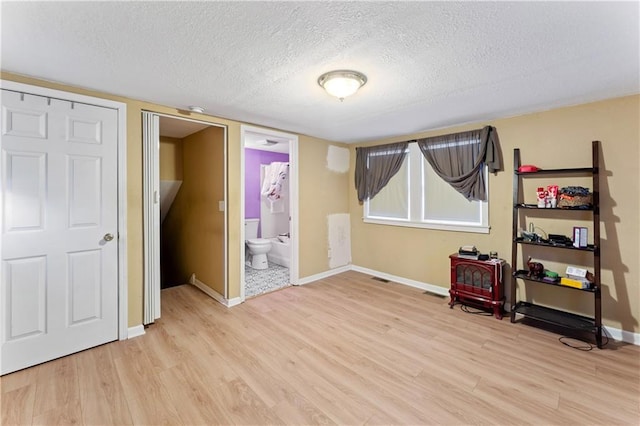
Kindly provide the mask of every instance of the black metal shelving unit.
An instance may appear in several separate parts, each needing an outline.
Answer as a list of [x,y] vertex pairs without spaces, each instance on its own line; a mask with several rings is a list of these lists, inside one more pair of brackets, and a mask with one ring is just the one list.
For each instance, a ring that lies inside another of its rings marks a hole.
[[[548,169],[531,172],[518,172],[521,163],[519,149],[514,149],[513,203],[512,242],[512,267],[514,271],[511,278],[510,311],[511,322],[515,322],[517,314],[550,324],[584,332],[590,332],[594,334],[598,348],[602,348],[601,292],[600,271],[601,267],[600,258],[600,226],[599,203],[599,141],[592,141],[592,167],[578,168]],[[593,256],[594,281],[591,288],[585,289],[570,287],[548,282],[527,276],[528,271],[517,270],[518,252],[520,245],[532,245],[544,247],[551,250],[559,249],[591,252]],[[526,241],[518,236],[519,211],[527,210],[530,215],[534,210],[544,212],[552,211],[566,213],[568,217],[578,211],[587,212],[591,214],[593,222],[593,243],[584,248],[577,248],[572,246],[532,241]],[[588,176],[592,176],[593,205],[589,208],[562,208],[544,209],[532,204],[526,204],[521,201],[521,179],[528,178],[558,176]],[[589,317],[578,315],[564,311],[559,308],[552,308],[517,300],[516,294],[519,280],[536,284],[548,285],[576,291],[591,293],[594,299],[594,305],[593,316]]]

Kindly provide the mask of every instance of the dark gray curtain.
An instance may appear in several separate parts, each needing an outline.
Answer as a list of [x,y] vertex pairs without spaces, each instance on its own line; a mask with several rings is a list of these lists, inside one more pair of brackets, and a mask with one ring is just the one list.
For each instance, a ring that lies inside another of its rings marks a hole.
[[379,146],[356,148],[355,184],[360,202],[373,198],[389,181],[399,170],[405,158],[408,142],[401,142]]
[[486,126],[482,129],[428,138],[417,140],[419,146],[426,159],[438,175],[469,200],[477,200],[486,201],[486,185],[482,166],[486,164],[490,173],[501,169],[501,164],[499,150],[499,142],[496,129],[490,126]]

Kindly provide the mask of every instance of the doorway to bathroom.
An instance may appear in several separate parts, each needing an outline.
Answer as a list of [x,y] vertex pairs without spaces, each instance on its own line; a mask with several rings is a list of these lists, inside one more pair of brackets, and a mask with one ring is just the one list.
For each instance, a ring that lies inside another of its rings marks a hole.
[[241,300],[297,284],[298,274],[298,197],[297,136],[272,130],[242,125],[241,130],[242,150],[241,161],[242,167],[241,178],[242,200],[241,215],[244,219],[244,226],[242,232],[241,259],[245,260],[241,268]]

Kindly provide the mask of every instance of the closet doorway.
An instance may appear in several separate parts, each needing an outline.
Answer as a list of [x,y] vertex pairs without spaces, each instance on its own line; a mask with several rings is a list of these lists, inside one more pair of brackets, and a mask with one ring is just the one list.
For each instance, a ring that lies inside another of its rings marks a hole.
[[144,159],[144,260],[145,266],[144,289],[145,296],[144,323],[149,324],[160,317],[160,301],[161,289],[188,283],[194,284],[216,299],[226,298],[227,280],[227,231],[226,194],[227,132],[226,126],[178,117],[143,111]]
[[291,285],[298,285],[298,249],[299,245],[298,220],[298,136],[263,128],[242,125],[241,130],[242,149],[241,158],[241,216],[245,222],[241,234],[241,249],[240,258],[244,260],[240,273],[240,301]]

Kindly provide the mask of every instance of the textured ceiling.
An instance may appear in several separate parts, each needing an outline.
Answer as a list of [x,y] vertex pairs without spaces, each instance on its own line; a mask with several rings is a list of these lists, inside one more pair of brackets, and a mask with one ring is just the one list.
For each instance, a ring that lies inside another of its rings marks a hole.
[[[1,4],[2,19],[1,66],[3,70],[184,109],[189,105],[203,106],[208,114],[343,142],[364,141],[462,123],[487,120],[640,92],[639,2],[584,2],[197,2],[5,2]],[[323,92],[315,82],[322,72],[346,68],[365,72],[369,81],[357,94],[341,103]]]

